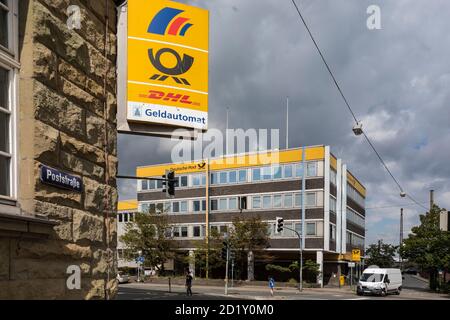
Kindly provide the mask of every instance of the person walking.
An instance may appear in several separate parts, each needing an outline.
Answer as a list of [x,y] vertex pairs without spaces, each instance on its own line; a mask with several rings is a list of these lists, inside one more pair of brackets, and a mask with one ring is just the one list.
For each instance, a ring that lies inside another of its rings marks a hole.
[[269,285],[270,291],[272,298],[274,295],[274,290],[275,282],[273,278],[274,277],[269,277]]
[[192,286],[192,282],[193,278],[189,270],[187,270],[186,273],[186,281],[185,283],[187,296],[192,296],[192,289],[191,291]]

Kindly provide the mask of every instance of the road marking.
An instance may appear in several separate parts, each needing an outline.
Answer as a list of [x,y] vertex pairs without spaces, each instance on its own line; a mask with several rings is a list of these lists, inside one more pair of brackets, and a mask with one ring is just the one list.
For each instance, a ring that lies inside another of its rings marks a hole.
[[346,300],[367,300],[371,298],[365,297],[359,297],[361,298],[357,298],[343,299]]

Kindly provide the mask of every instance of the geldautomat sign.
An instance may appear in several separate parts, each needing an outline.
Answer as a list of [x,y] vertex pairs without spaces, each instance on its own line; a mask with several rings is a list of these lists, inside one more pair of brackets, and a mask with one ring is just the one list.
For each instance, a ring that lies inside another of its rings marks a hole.
[[40,168],[40,178],[41,182],[47,184],[51,185],[55,187],[66,189],[78,192],[82,192],[83,188],[82,179],[79,177],[74,176],[64,172],[42,165]]

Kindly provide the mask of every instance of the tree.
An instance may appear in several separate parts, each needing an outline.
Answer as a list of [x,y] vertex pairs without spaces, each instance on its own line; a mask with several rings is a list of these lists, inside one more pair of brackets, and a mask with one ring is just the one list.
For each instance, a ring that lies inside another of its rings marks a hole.
[[[320,265],[313,261],[308,259],[309,260],[304,261],[302,268],[303,272],[303,277],[304,281],[312,283],[316,283],[317,278],[320,274]],[[265,268],[267,271],[271,272],[286,273],[291,274],[294,278],[298,278],[299,274],[299,261],[294,261],[287,267],[271,264],[267,264]]]
[[399,247],[390,244],[386,244],[380,239],[377,244],[371,244],[367,250],[366,249],[366,254],[368,257],[365,264],[368,265],[376,265],[382,268],[388,268],[393,267],[395,261],[394,257],[398,248]]
[[[230,232],[229,239],[232,248],[235,250],[236,260],[241,266],[241,272],[244,268],[245,262],[247,261],[248,253],[262,250],[269,246],[269,237],[270,235],[267,223],[262,221],[259,216],[255,216],[246,219],[238,218],[233,219],[233,225]],[[249,280],[253,280],[251,275],[253,274],[253,262],[250,258],[248,265],[248,276]],[[269,257],[260,257],[264,260],[265,258],[269,259]]]
[[[223,235],[218,232],[217,229],[211,229],[209,237],[209,243],[208,264],[209,270],[223,266],[225,263],[221,256],[221,251],[223,239]],[[206,241],[199,241],[196,245],[194,255],[196,267],[198,267],[200,272],[200,276],[206,273],[206,255],[208,250],[208,246]],[[190,257],[187,259],[191,259]]]
[[130,260],[134,260],[137,256],[139,251],[142,251],[142,256],[144,256],[144,266],[156,269],[164,273],[164,263],[173,257],[172,245],[170,228],[168,224],[167,216],[165,213],[159,214],[155,214],[155,212],[150,212],[148,213],[136,213],[134,217],[134,222],[130,222],[126,224],[125,234],[121,236],[121,240],[126,247],[125,259]]
[[418,264],[424,270],[428,271],[430,279],[430,289],[435,290],[438,285],[438,270],[448,270],[450,258],[450,239],[449,232],[440,230],[439,225],[439,217],[441,209],[435,204],[432,209],[424,215],[420,215],[420,225],[412,228],[411,233],[404,241],[401,250],[402,257]]

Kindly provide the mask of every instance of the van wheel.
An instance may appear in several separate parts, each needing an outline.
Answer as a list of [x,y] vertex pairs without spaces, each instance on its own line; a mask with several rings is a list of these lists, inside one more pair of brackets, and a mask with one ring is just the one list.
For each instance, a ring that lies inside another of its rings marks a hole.
[[382,289],[381,294],[382,297],[385,297],[386,295],[386,290],[384,289]]
[[396,294],[396,295],[400,295],[400,289],[397,289]]

